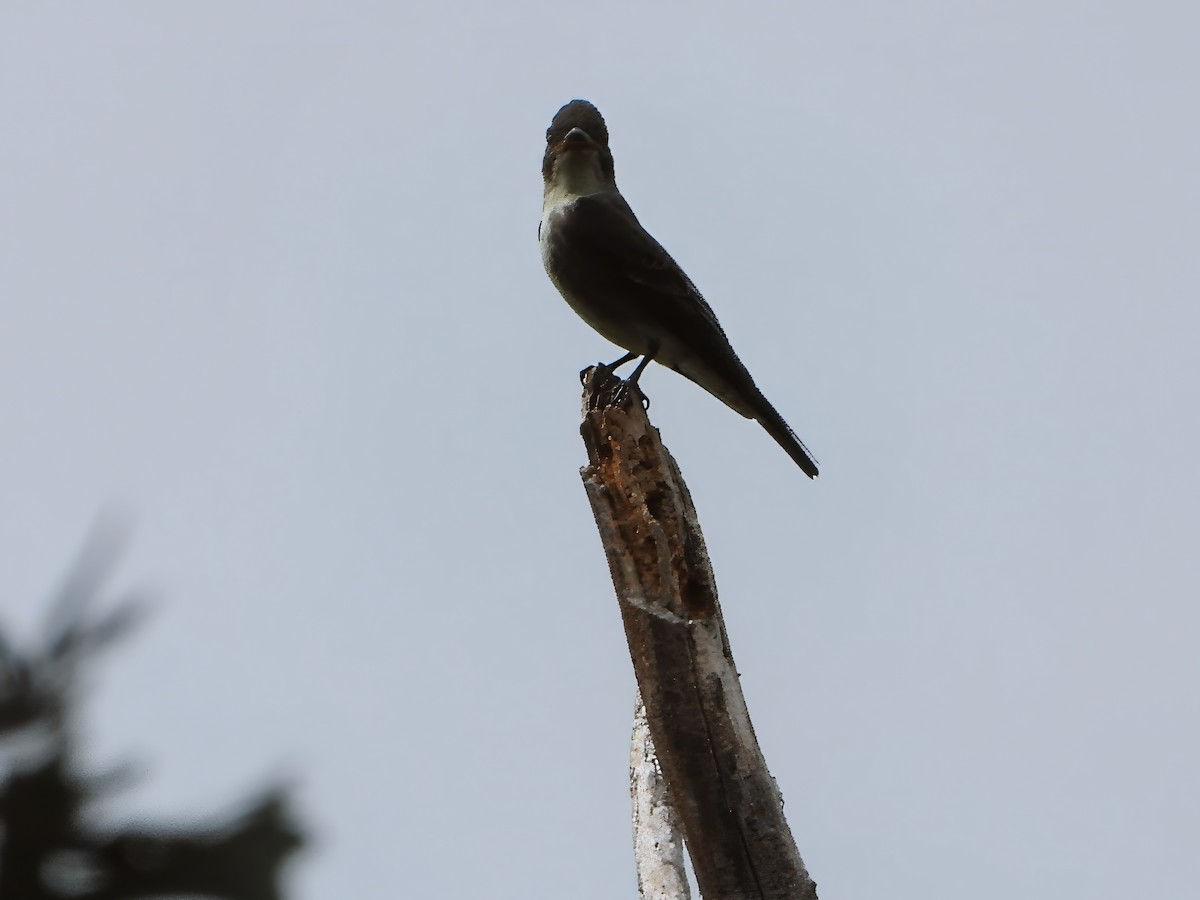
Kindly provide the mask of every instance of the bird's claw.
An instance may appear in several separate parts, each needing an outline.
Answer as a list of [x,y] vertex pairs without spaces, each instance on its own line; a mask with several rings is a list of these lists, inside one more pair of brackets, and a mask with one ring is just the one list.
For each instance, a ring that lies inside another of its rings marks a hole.
[[639,383],[629,380],[622,380],[620,385],[614,391],[612,397],[612,405],[618,406],[623,405],[626,401],[635,397],[639,399],[644,409],[648,411],[650,404],[649,399],[641,389]]

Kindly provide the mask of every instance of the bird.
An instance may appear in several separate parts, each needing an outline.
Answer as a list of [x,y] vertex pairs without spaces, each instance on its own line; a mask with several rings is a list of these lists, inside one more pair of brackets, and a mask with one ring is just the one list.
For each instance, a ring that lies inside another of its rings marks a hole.
[[746,418],[757,420],[810,479],[819,475],[816,460],[759,389],[735,351],[708,303],[679,265],[643,227],[617,187],[607,125],[598,109],[587,100],[575,99],[558,109],[546,133],[546,148],[543,160],[544,200],[538,234],[542,260],[550,280],[572,309],[599,334],[629,352],[606,367],[611,370],[642,357],[626,384],[635,385],[648,364],[654,360],[691,380]]

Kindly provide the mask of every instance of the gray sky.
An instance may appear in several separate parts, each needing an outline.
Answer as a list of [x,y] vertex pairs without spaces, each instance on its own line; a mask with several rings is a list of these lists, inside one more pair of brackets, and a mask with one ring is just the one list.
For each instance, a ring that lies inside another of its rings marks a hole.
[[130,510],[138,527],[116,586],[153,585],[158,613],[108,665],[94,702],[89,762],[151,761],[154,768],[119,808],[130,814],[210,813],[275,773],[299,778],[301,809],[320,843],[293,871],[296,897],[633,897],[625,768],[633,682],[612,588],[579,479],[578,369],[619,354],[573,315],[542,274],[536,241],[544,128],[563,101],[587,96],[606,114],[623,193],[705,293],[758,382],[824,466],[811,484],[762,431],[670,371],[647,370],[652,416],[681,465],[699,508],[754,722],[822,898],[1193,897],[1200,873],[1198,540],[1200,132],[1195,4],[1039,3],[525,4],[8,2],[0,14],[0,413],[4,623],[27,633],[100,508]]

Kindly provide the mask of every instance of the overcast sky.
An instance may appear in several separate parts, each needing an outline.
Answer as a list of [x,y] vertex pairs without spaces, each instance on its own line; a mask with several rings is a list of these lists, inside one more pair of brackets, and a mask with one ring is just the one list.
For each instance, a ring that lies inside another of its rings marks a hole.
[[704,292],[760,386],[823,464],[811,483],[763,431],[674,373],[651,366],[642,383],[699,508],[750,710],[803,855],[825,898],[1189,898],[1200,881],[1199,467],[1200,12],[1189,2],[766,3],[6,2],[0,6],[0,545],[3,624],[26,636],[100,511],[116,508],[137,524],[114,587],[152,587],[155,615],[104,668],[90,710],[88,763],[147,762],[147,778],[116,807],[123,815],[211,815],[273,776],[292,778],[316,845],[291,871],[295,897],[615,898],[635,896],[626,777],[633,679],[610,581],[579,477],[578,369],[621,353],[577,320],[543,275],[536,242],[544,129],[563,101],[586,96],[607,115],[619,184],[636,211]]

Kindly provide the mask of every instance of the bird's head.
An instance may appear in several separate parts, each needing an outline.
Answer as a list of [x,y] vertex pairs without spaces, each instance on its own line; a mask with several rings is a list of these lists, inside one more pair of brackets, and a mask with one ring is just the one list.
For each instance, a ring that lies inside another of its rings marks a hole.
[[613,158],[608,146],[608,133],[603,117],[595,106],[584,100],[573,100],[558,110],[546,132],[547,145],[543,161],[543,176],[547,191],[556,188],[572,194],[586,194],[616,187]]

